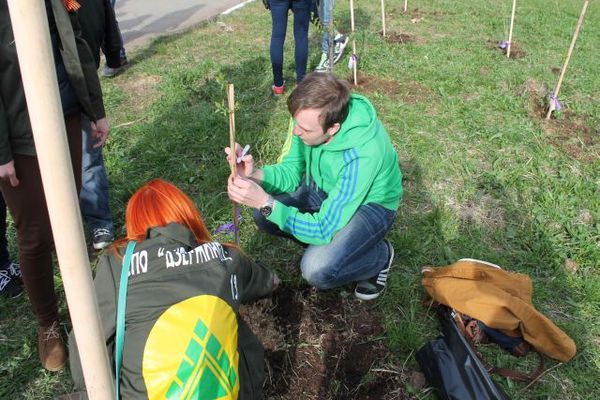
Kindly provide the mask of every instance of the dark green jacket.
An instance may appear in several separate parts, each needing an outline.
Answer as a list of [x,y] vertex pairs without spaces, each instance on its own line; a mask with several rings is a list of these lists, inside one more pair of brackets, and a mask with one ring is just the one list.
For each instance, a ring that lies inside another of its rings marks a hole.
[[100,61],[100,49],[102,48],[106,58],[107,65],[112,68],[118,68],[121,64],[120,52],[123,44],[121,35],[114,11],[108,0],[79,0],[81,7],[78,11],[78,15],[82,31],[82,36],[88,44],[94,57],[96,63],[96,67],[99,67]]
[[[0,165],[5,164],[13,159],[13,154],[36,155],[30,122],[21,76],[11,23],[6,0],[0,0]],[[96,70],[95,61],[86,43],[80,36],[80,27],[75,14],[67,14],[62,0],[48,0],[51,4],[61,42],[60,53],[73,90],[84,112],[94,121],[105,117],[101,89]]]
[[[136,245],[130,268],[127,300],[126,325],[120,388],[123,399],[154,398],[184,398],[183,392],[188,389],[196,392],[200,399],[215,399],[220,397],[214,394],[239,390],[239,400],[262,399],[262,386],[264,379],[264,356],[262,346],[238,314],[240,304],[254,301],[272,293],[274,274],[266,268],[253,263],[237,249],[224,247],[215,242],[197,246],[192,232],[182,225],[170,224],[164,227],[150,229],[146,240]],[[109,357],[113,365],[116,312],[122,260],[110,251],[99,258],[95,284]],[[72,334],[69,345],[72,375],[78,389],[85,387]]]

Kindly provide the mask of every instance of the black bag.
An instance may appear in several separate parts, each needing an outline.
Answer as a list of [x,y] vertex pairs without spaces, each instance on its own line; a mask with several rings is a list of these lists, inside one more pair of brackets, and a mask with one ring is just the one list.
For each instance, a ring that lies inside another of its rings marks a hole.
[[415,356],[429,384],[436,388],[439,399],[474,400],[508,400],[509,398],[502,388],[495,383],[458,326],[453,311],[445,307],[440,307],[440,318],[442,325],[442,336],[425,344],[422,348],[418,350]]

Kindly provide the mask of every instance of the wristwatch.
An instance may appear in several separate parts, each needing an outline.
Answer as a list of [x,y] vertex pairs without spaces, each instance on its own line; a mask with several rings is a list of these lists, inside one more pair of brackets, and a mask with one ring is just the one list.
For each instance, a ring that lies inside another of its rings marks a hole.
[[269,196],[266,203],[259,208],[260,213],[265,217],[267,217],[271,215],[274,205],[274,199],[270,196]]

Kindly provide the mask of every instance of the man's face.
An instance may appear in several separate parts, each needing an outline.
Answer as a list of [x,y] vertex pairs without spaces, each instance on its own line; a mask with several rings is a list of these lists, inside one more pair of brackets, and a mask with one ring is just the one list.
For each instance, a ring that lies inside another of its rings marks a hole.
[[330,141],[339,128],[339,124],[335,124],[324,133],[319,117],[322,110],[320,109],[309,108],[299,110],[294,117],[295,125],[292,132],[301,139],[305,145],[312,146],[317,146]]

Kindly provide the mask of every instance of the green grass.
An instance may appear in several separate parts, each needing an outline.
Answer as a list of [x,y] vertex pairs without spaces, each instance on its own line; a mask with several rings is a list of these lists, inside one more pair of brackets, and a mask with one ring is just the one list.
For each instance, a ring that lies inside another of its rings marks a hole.
[[[379,81],[379,88],[364,93],[371,99],[399,151],[406,192],[390,237],[397,251],[389,290],[380,302],[386,313],[386,338],[399,365],[417,368],[410,353],[439,332],[435,321],[421,305],[420,268],[426,265],[443,266],[465,256],[496,262],[507,269],[529,274],[534,282],[534,304],[575,340],[579,353],[572,362],[554,368],[530,389],[506,380],[500,381],[514,399],[600,399],[600,154],[600,70],[594,45],[600,41],[600,8],[592,2],[560,93],[561,101],[569,109],[548,126],[532,109],[554,86],[558,78],[552,68],[562,66],[580,10],[581,1],[523,0],[518,3],[514,39],[527,54],[524,58],[508,60],[489,43],[507,39],[511,2],[425,0],[409,2],[409,15],[402,14],[400,2],[387,2],[387,31],[408,34],[417,40],[405,45],[386,43],[380,36],[379,2],[356,2],[359,76]],[[231,207],[224,192],[228,169],[221,149],[228,144],[228,122],[224,112],[226,82],[235,83],[237,105],[236,118],[239,143],[251,143],[254,156],[264,164],[274,162],[285,137],[288,117],[284,100],[270,96],[272,79],[268,54],[270,19],[258,1],[243,9],[184,34],[161,39],[133,55],[131,69],[113,80],[103,80],[106,105],[113,127],[105,155],[110,178],[113,213],[120,228],[127,199],[136,188],[155,176],[171,180],[194,198],[211,229],[230,219]],[[25,298],[16,301],[0,300],[0,318],[0,398],[48,398],[71,390],[69,372],[50,374],[40,369],[35,348],[35,323]],[[288,285],[299,284],[286,271],[298,261],[300,250],[288,242],[256,234],[255,226],[246,221],[242,227],[242,245],[250,254],[279,270]],[[290,88],[294,83],[292,36],[289,29],[284,76]],[[341,1],[335,8],[340,30],[349,31],[348,5]],[[317,63],[319,36],[312,26],[310,64]],[[347,54],[335,71],[347,78]],[[64,321],[69,320],[63,303]]]

